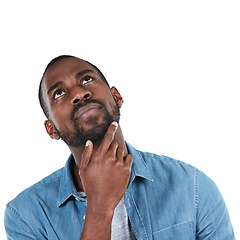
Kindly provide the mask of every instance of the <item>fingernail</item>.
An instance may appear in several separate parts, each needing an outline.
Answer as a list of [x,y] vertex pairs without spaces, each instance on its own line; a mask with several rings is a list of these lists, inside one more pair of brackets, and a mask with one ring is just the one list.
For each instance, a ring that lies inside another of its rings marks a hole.
[[86,145],[85,143],[85,147],[88,147],[90,142],[90,140],[87,140]]
[[114,125],[116,128],[118,125],[119,124],[115,121],[111,123],[113,124],[111,125]]

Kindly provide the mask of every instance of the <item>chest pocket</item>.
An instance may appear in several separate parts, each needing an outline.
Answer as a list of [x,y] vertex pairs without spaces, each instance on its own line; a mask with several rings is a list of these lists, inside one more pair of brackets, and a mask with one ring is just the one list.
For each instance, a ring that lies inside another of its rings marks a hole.
[[157,231],[153,233],[153,239],[156,240],[193,240],[193,235],[194,237],[193,230],[193,225],[192,221],[187,221],[185,222],[179,223],[161,230]]

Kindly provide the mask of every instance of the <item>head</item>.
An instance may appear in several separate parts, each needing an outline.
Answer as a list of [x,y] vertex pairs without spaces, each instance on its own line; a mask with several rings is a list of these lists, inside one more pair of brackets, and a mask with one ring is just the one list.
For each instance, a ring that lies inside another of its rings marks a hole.
[[42,77],[40,82],[38,95],[39,99],[39,102],[42,109],[44,113],[48,120],[49,118],[49,114],[46,103],[43,97],[43,93],[42,86],[43,79],[47,70],[53,65],[59,61],[63,59],[74,58],[84,61],[87,63],[89,63],[94,69],[95,67],[96,72],[99,73],[99,74],[104,82],[106,83],[109,88],[110,88],[109,84],[104,76],[100,70],[94,65],[89,62],[86,61],[70,55],[61,55],[55,58],[50,61],[45,69]]
[[50,136],[55,139],[63,139],[69,147],[76,147],[85,144],[86,140],[90,139],[94,142],[100,141],[103,137],[108,127],[113,120],[119,122],[120,116],[119,108],[121,108],[123,101],[120,94],[115,87],[110,88],[104,76],[98,68],[91,63],[75,57],[67,55],[63,55],[54,59],[47,65],[40,83],[39,90],[39,98],[40,104],[47,118],[45,125],[47,131]]

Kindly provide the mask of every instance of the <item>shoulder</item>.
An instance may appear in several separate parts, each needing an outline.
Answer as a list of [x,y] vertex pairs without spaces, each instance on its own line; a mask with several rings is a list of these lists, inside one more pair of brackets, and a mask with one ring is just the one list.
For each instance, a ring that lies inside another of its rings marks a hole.
[[34,207],[35,203],[39,201],[39,199],[46,199],[50,197],[58,194],[59,187],[62,176],[63,168],[61,168],[33,185],[29,187],[17,195],[13,200],[8,203],[6,207],[11,210],[17,213],[24,207],[28,207],[25,209],[29,209],[29,205],[30,206]]
[[175,177],[180,176],[190,176],[194,177],[198,174],[199,170],[195,167],[189,164],[179,160],[163,155],[159,155],[154,153],[146,152],[141,151],[137,150],[138,153],[146,164],[150,171],[154,173],[157,171],[164,175],[164,174],[171,175],[175,174]]
[[187,172],[192,172],[196,171],[196,168],[182,161],[174,159],[170,157],[163,155],[159,155],[159,154],[142,151],[136,149],[126,142],[129,153],[132,154],[135,160],[134,161],[138,166],[142,163],[151,169],[156,167],[156,166],[161,168],[164,170],[169,171],[177,171],[179,170]]
[[216,196],[220,196],[220,193],[216,185],[213,180],[209,177],[202,171],[195,167],[189,164],[179,160],[166,156],[153,153],[145,152],[137,150],[138,153],[141,157],[150,171],[152,175],[161,179],[165,179],[169,181],[171,178],[177,181],[184,181],[184,184],[189,183],[194,186],[196,196],[200,195],[209,196],[207,195]]
[[178,199],[178,204],[185,203],[180,207],[186,210],[186,213],[191,211],[194,220],[196,217],[196,233],[199,239],[205,239],[209,237],[212,239],[234,239],[234,236],[227,208],[223,198],[218,188],[212,179],[207,176],[203,171],[184,162],[165,156],[147,152],[136,150],[135,155],[140,157],[151,174],[153,182],[147,186],[154,185],[154,192],[151,192],[152,195],[156,193],[160,195],[164,192],[164,198],[169,200],[170,198]]

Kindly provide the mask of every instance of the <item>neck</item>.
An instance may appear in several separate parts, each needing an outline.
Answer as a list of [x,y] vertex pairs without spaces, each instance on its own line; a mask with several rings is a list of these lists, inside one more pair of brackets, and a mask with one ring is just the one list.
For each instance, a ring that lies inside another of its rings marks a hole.
[[[83,145],[76,147],[69,147],[71,151],[75,161],[74,169],[73,173],[73,177],[76,189],[78,190],[76,191],[83,191],[81,180],[79,174],[79,167],[81,163],[82,159],[82,156],[85,146]],[[128,151],[124,140],[122,132],[120,126],[118,126],[117,132],[115,133],[114,142],[115,140],[118,144],[118,148],[123,149],[124,151],[124,156],[125,158],[128,154]],[[94,143],[93,148],[93,154],[96,152],[101,144],[102,140],[98,142]]]

